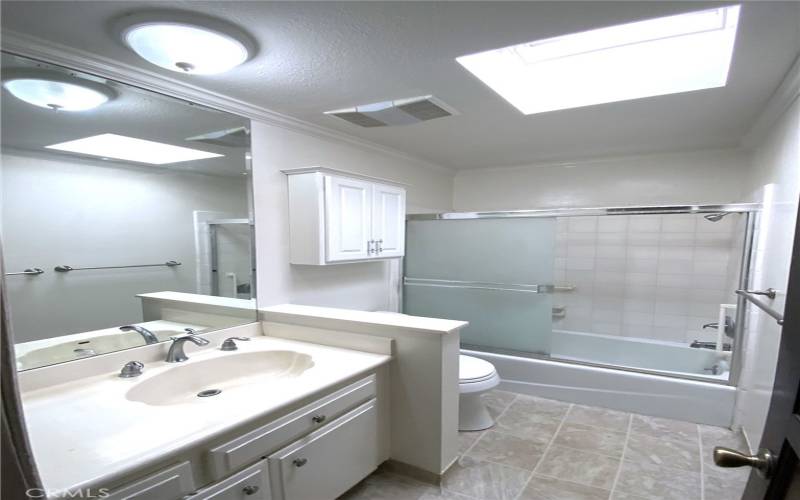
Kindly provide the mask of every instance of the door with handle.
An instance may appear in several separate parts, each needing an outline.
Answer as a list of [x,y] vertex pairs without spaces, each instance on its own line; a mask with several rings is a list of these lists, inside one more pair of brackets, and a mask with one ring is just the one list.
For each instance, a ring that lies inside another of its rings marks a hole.
[[776,373],[767,421],[758,453],[753,455],[725,448],[715,448],[714,459],[717,465],[725,467],[749,466],[753,468],[743,498],[745,500],[800,500],[800,218],[798,214],[786,300],[785,314]]

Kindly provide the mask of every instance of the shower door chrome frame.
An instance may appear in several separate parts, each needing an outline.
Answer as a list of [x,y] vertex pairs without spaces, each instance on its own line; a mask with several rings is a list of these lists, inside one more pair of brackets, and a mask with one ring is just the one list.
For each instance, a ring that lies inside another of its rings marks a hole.
[[[406,221],[442,220],[467,220],[478,219],[556,217],[621,215],[639,215],[734,213],[743,214],[746,218],[740,266],[739,289],[747,289],[750,280],[753,252],[755,221],[762,208],[762,203],[730,203],[728,204],[701,204],[601,207],[561,208],[532,209],[526,210],[445,212],[439,213],[407,214]],[[676,373],[666,373],[654,370],[556,358],[530,353],[513,352],[513,355],[542,359],[572,364],[583,365],[686,379],[721,385],[737,386],[741,374],[742,356],[745,324],[747,320],[747,309],[746,300],[737,294],[737,311],[729,376],[727,380],[717,380],[705,378],[701,375],[695,376]],[[405,259],[402,259],[402,275],[399,281],[399,306],[402,313],[405,273]],[[491,348],[480,347],[488,352],[497,352]]]
[[542,217],[619,215],[672,214],[731,213],[759,212],[763,206],[759,203],[732,203],[730,204],[711,204],[643,206],[597,207],[563,208],[555,208],[499,211],[426,213],[422,214],[408,214],[405,220],[457,220],[503,218],[519,218]]

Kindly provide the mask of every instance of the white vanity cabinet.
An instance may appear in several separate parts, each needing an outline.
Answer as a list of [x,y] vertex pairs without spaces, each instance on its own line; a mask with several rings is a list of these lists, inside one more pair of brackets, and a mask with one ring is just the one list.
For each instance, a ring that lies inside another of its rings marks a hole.
[[222,480],[187,497],[186,500],[273,500],[267,460],[262,460],[226,479]]
[[182,462],[170,466],[159,472],[131,482],[119,488],[112,489],[104,498],[111,500],[174,500],[193,491],[195,486],[190,462]]
[[303,169],[285,172],[288,176],[291,264],[319,265],[364,261],[400,257],[404,255],[405,235],[406,193],[403,187],[370,179],[344,175],[328,170]]
[[189,460],[176,463],[149,475],[138,478],[112,490],[107,498],[114,500],[333,500],[367,476],[388,458],[387,434],[388,428],[387,415],[379,410],[379,394],[376,374],[369,374],[310,402],[281,417],[270,420],[253,429],[226,437],[215,445],[209,444],[192,452]]
[[269,456],[269,465],[273,482],[273,500],[302,500],[336,498],[372,472],[381,461],[377,444],[377,436],[378,428],[375,401],[371,400],[328,425]]

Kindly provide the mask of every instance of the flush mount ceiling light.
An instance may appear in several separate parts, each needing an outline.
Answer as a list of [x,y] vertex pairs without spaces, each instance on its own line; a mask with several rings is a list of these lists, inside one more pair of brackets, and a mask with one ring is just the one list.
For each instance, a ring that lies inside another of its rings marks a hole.
[[57,73],[33,71],[16,71],[12,69],[6,72],[3,85],[14,97],[33,105],[54,110],[73,111],[83,111],[93,109],[114,98],[115,94],[110,88],[100,83],[71,77]]
[[220,154],[130,137],[108,133],[51,145],[45,148],[106,158],[110,158],[135,162],[159,165],[225,156]]
[[254,53],[254,45],[245,34],[236,28],[214,19],[203,19],[197,23],[190,20],[182,20],[189,15],[164,13],[127,16],[120,22],[125,24],[121,30],[123,42],[141,57],[151,63],[163,68],[182,73],[209,75],[223,73],[245,62]]
[[458,57],[457,62],[463,66],[524,114],[530,114],[725,86],[734,47],[740,7],[735,5],[637,22],[536,41],[499,49]]

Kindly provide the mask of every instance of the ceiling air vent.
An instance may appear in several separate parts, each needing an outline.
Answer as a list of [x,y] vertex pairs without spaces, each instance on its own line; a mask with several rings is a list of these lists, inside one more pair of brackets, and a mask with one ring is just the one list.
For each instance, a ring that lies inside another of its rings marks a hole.
[[363,127],[376,127],[412,124],[453,115],[457,113],[451,108],[432,96],[429,95],[362,105],[351,108],[324,112],[325,114],[337,117],[356,125]]

